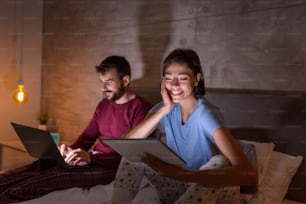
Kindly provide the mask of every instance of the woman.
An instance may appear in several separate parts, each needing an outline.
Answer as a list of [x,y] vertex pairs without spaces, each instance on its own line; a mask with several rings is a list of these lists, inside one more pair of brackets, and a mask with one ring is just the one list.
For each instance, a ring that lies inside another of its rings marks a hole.
[[122,159],[114,184],[113,199],[113,203],[127,203],[133,199],[137,191],[142,178],[145,175],[156,188],[159,194],[161,201],[165,203],[199,203],[203,202],[208,203],[222,198],[229,200],[222,203],[230,203],[239,202],[239,186],[257,186],[257,173],[240,146],[232,136],[226,126],[220,113],[216,107],[211,104],[203,97],[205,93],[204,82],[199,57],[193,50],[185,49],[176,49],[169,54],[165,59],[162,66],[163,70],[162,74],[161,91],[162,101],[153,108],[145,119],[137,126],[128,132],[124,137],[127,138],[146,138],[160,125],[165,129],[167,145],[178,154],[186,161],[186,166],[182,167],[175,165],[166,163],[151,155],[145,155],[142,159],[143,163],[135,163]]

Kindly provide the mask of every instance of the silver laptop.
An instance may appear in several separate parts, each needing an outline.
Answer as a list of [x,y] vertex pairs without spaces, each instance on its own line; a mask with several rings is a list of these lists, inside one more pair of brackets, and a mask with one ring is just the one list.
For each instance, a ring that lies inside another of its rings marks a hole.
[[87,166],[82,166],[68,165],[65,161],[61,154],[50,133],[47,131],[11,122],[11,124],[29,154],[33,157],[39,159],[42,169],[52,167],[50,166],[58,165],[64,168],[70,169],[73,168],[82,168]]

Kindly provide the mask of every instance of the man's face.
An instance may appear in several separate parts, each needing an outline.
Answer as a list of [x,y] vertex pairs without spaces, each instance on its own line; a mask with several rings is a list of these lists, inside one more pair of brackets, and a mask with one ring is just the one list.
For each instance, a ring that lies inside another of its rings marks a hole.
[[115,69],[110,69],[110,70],[102,74],[103,73],[99,73],[99,77],[101,84],[101,89],[106,99],[109,100],[115,101],[119,99],[124,95],[125,91],[125,86],[123,80],[119,79],[119,78]]

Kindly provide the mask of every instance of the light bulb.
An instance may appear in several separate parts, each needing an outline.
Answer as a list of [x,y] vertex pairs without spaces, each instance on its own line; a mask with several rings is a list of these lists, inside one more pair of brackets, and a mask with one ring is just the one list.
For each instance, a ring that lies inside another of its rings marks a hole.
[[23,103],[27,102],[28,98],[28,94],[24,88],[24,86],[21,82],[20,84],[19,82],[18,87],[13,96],[13,97],[16,103],[17,102],[19,104],[25,104]]

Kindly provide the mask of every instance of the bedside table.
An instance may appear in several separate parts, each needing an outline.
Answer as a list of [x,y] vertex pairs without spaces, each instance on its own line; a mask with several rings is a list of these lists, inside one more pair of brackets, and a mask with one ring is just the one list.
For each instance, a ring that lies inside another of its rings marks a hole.
[[3,171],[16,168],[30,163],[36,160],[37,160],[29,155],[26,151],[23,145],[20,140],[6,140],[0,142],[0,171]]

